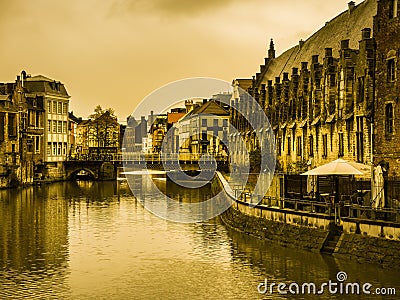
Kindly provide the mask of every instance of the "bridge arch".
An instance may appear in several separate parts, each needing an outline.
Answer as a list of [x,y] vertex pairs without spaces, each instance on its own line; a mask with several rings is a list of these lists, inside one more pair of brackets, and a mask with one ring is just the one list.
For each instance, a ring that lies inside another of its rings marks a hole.
[[96,174],[91,169],[83,167],[81,167],[73,170],[67,174],[67,179],[70,180],[76,179],[76,175],[77,176],[79,172],[84,171],[88,173],[92,180],[96,180],[98,179]]

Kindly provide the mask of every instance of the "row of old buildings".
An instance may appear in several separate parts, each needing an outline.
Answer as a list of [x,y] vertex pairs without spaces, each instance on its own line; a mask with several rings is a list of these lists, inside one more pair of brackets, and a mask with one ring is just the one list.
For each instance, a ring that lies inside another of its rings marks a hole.
[[187,99],[184,103],[185,107],[180,107],[172,108],[169,112],[160,114],[155,114],[151,112],[147,119],[143,115],[139,121],[132,117],[129,118],[124,137],[125,142],[126,152],[149,154],[170,153],[185,155],[209,154],[218,155],[227,155],[226,143],[228,139],[229,109],[228,105],[229,101],[223,102],[221,98],[231,99],[231,94],[216,94],[210,99]]
[[60,82],[41,75],[31,76],[23,70],[14,82],[0,83],[0,187],[6,187],[32,183],[36,179],[64,179],[64,167],[63,162],[69,158],[87,157],[96,155],[117,153],[121,147],[124,126],[118,123],[116,117],[111,115],[109,111],[101,112],[96,118],[85,120],[76,117],[69,110],[70,97],[64,85]]
[[[328,22],[308,39],[276,56],[274,42],[270,41],[267,57],[257,73],[251,79],[235,79],[233,83],[236,89],[240,88],[249,93],[258,103],[268,117],[275,140],[277,162],[276,169],[285,173],[299,174],[309,169],[339,158],[376,165],[384,163],[390,175],[400,175],[400,153],[398,149],[400,142],[400,108],[399,104],[400,88],[399,80],[400,68],[400,15],[398,0],[366,0],[358,5],[350,1],[347,10]],[[231,120],[234,126],[242,132],[248,146],[253,149],[260,147],[254,128],[244,120],[244,116],[231,109]],[[245,93],[234,93],[233,101],[248,110],[255,109],[246,105]],[[232,155],[242,155],[239,151],[233,151]]]

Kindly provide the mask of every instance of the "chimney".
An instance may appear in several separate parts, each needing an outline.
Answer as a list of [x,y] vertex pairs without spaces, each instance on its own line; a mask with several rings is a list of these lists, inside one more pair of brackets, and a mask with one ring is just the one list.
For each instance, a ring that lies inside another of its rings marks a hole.
[[289,81],[289,75],[288,77],[289,73],[285,72],[283,74],[283,81]]
[[342,40],[341,43],[341,49],[349,49],[349,39],[344,39],[346,40]]
[[190,112],[192,110],[193,106],[193,101],[191,100],[185,100],[185,102],[186,112]]
[[350,13],[354,10],[355,6],[355,2],[353,1],[352,1],[348,3],[348,12]]
[[292,75],[298,75],[298,68],[293,67],[292,70]]
[[202,101],[203,105],[207,103],[207,99],[203,99]]
[[303,46],[305,42],[302,40],[300,40],[299,43],[299,48],[301,49]]
[[272,82],[272,80],[268,80],[268,86],[271,87],[272,87],[273,80]]
[[370,39],[371,35],[371,29],[369,28],[366,28],[362,29],[362,40],[369,39]]
[[278,84],[280,83],[280,77],[275,77],[275,83]]
[[332,48],[325,48],[325,57],[332,57]]
[[301,62],[301,70],[307,70],[308,64],[308,62]]
[[21,81],[22,87],[24,87],[24,82],[27,77],[26,75],[26,71],[24,69],[21,73],[21,75],[22,83]]
[[317,64],[318,62],[318,56],[320,55],[313,55],[312,58],[312,64]]

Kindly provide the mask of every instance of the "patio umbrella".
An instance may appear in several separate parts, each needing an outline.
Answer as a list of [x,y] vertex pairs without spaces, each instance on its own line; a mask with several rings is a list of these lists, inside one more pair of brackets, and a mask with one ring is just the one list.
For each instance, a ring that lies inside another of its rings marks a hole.
[[370,166],[359,163],[354,162],[341,159],[338,159],[313,169],[301,174],[302,175],[360,175],[367,174],[370,170]]
[[338,159],[333,161],[313,169],[299,175],[306,175],[335,176],[335,202],[339,201],[338,197],[339,191],[337,176],[340,175],[362,175],[367,174],[371,170],[370,166],[359,163],[354,162],[341,159]]

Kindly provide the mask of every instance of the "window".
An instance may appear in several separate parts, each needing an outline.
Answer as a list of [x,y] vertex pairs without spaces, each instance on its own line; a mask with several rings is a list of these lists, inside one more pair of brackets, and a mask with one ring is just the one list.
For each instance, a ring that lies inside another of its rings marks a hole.
[[61,155],[62,151],[62,144],[60,141],[58,144],[58,155]]
[[364,146],[363,141],[364,143],[363,136],[363,117],[357,117],[356,122],[357,122],[356,135],[356,142],[357,156],[357,160],[358,162],[362,162],[363,161],[364,151]]
[[56,133],[57,133],[57,121],[55,120],[53,120],[53,131],[51,132]]
[[205,127],[207,126],[207,119],[202,119],[202,126]]
[[385,133],[388,134],[392,134],[393,132],[393,105],[392,103],[388,103],[385,107]]
[[389,11],[389,19],[391,19],[397,17],[398,4],[398,0],[390,0],[389,6],[390,4]]
[[351,151],[351,140],[353,128],[353,119],[351,118],[346,121],[347,137],[347,150],[349,154]]
[[344,134],[342,133],[338,133],[339,148],[338,155],[340,157],[344,156]]
[[67,122],[65,121],[63,121],[62,126],[62,132],[65,133],[66,133],[67,127]]
[[60,114],[62,114],[62,102],[58,102],[58,109],[57,113]]
[[302,143],[301,136],[298,136],[297,139],[297,156],[302,156]]
[[35,136],[35,152],[38,153],[40,152],[40,136]]
[[287,152],[288,155],[291,155],[291,137],[288,137],[287,142],[288,143]]
[[228,125],[228,120],[227,119],[223,119],[223,127],[227,127]]
[[48,131],[50,134],[51,130],[51,120],[48,120]]
[[63,112],[61,113],[66,114],[68,113],[68,104],[67,103],[63,103]]
[[335,74],[330,74],[330,85],[331,87],[335,87],[336,83],[336,78]]
[[309,138],[309,156],[313,156],[314,154],[314,139],[312,135]]
[[36,128],[40,128],[42,127],[42,123],[41,114],[39,111],[36,111],[36,113],[35,124]]
[[8,135],[11,136],[15,136],[17,135],[16,124],[16,118],[15,114],[8,114]]
[[57,143],[55,142],[53,142],[53,154],[54,156],[57,155]]
[[47,147],[47,155],[50,156],[51,154],[51,142],[48,142]]
[[51,113],[51,100],[48,100],[47,105],[48,103],[47,110],[48,108],[48,113]]
[[202,141],[207,141],[207,131],[204,131],[203,129],[202,134]]
[[388,82],[393,82],[395,79],[395,60],[393,59],[389,59],[387,62],[387,78]]
[[64,142],[63,145],[63,155],[65,156],[67,152],[67,143]]
[[364,93],[365,85],[365,81],[364,77],[359,77],[358,80],[358,89],[357,98],[357,102],[360,103],[364,101]]
[[58,121],[58,128],[57,132],[60,133],[62,132],[62,121]]
[[328,147],[327,142],[328,144],[327,135],[328,134],[324,134],[322,137],[323,145],[323,157],[326,158],[328,153]]
[[282,155],[282,138],[279,138],[278,141],[278,154],[279,156]]
[[52,113],[56,114],[57,112],[57,102],[55,101],[51,102],[53,103],[53,108]]
[[5,124],[5,113],[0,113],[0,141],[4,141],[5,135],[5,128],[4,130]]
[[214,119],[213,122],[213,126],[218,126],[218,119]]

